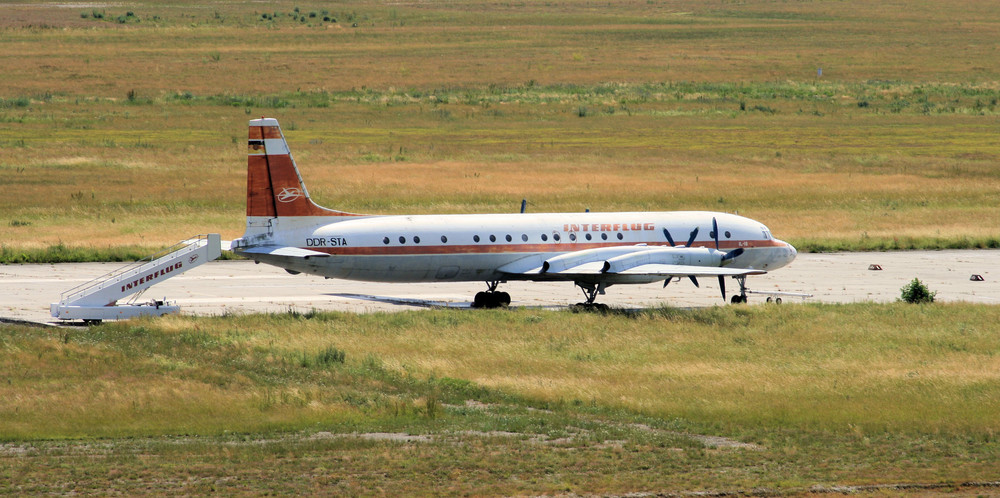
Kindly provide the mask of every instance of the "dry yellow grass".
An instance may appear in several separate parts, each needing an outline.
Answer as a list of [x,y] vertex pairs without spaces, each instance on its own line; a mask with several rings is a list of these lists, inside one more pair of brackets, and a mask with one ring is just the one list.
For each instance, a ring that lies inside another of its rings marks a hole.
[[[229,239],[242,233],[245,120],[264,114],[281,119],[311,191],[323,204],[352,211],[390,213],[513,212],[526,197],[531,211],[707,209],[737,212],[766,222],[778,236],[793,240],[858,244],[862,240],[982,241],[996,239],[995,195],[1000,183],[994,165],[1000,150],[993,125],[1000,96],[993,57],[992,2],[968,0],[956,5],[910,1],[905,9],[855,2],[802,4],[671,2],[620,2],[609,8],[582,3],[527,2],[517,7],[470,2],[389,6],[365,1],[329,7],[339,22],[291,21],[292,2],[269,4],[268,11],[287,13],[277,21],[261,22],[262,5],[236,2],[206,9],[189,2],[135,4],[139,24],[83,19],[92,9],[61,8],[49,3],[19,4],[2,20],[0,104],[0,244],[14,251],[61,244],[97,248],[126,245],[162,246],[196,233],[219,231]],[[111,17],[125,13],[111,4],[101,8]]]

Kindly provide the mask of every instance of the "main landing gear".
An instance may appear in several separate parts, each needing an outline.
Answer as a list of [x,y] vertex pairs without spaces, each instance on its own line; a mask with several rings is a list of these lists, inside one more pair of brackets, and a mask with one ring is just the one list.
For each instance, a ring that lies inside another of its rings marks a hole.
[[576,282],[576,285],[581,288],[586,298],[586,302],[577,303],[573,308],[585,310],[607,311],[608,307],[606,304],[594,302],[599,294],[603,295],[607,286],[605,283],[595,284]]
[[507,292],[497,292],[496,290],[500,282],[498,281],[487,281],[488,290],[479,292],[475,295],[471,308],[483,308],[490,309],[510,306],[511,298]]

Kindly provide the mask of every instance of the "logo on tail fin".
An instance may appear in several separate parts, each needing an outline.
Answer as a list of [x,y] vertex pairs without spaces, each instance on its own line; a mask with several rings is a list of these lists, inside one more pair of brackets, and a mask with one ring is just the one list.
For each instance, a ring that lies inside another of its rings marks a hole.
[[292,202],[304,196],[300,188],[294,187],[285,187],[277,194],[276,198],[279,202],[286,203]]

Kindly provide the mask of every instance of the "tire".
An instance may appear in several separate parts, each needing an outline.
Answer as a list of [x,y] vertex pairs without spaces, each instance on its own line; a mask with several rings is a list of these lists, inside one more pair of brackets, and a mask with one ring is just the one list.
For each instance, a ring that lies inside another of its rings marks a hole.
[[481,291],[476,293],[473,302],[471,306],[473,308],[481,308],[486,307],[488,300],[487,293]]

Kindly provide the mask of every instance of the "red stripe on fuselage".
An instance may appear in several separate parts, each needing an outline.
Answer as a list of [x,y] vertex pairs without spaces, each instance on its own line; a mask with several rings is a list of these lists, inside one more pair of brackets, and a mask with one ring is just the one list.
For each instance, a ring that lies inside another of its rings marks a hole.
[[[409,244],[404,246],[398,245],[320,248],[314,247],[303,247],[303,249],[335,255],[421,255],[444,254],[482,254],[505,253],[560,253],[599,248],[629,246],[642,247],[636,245],[622,242],[612,243],[594,243],[565,242],[561,243],[529,244],[505,244],[485,243],[469,245],[431,245]],[[726,251],[741,247],[745,249],[768,247],[782,247],[783,243],[773,240],[732,241],[720,242],[720,250]],[[714,248],[714,243],[709,242],[704,244],[696,243],[690,247],[701,247]],[[648,248],[671,247],[667,244],[646,243]]]

